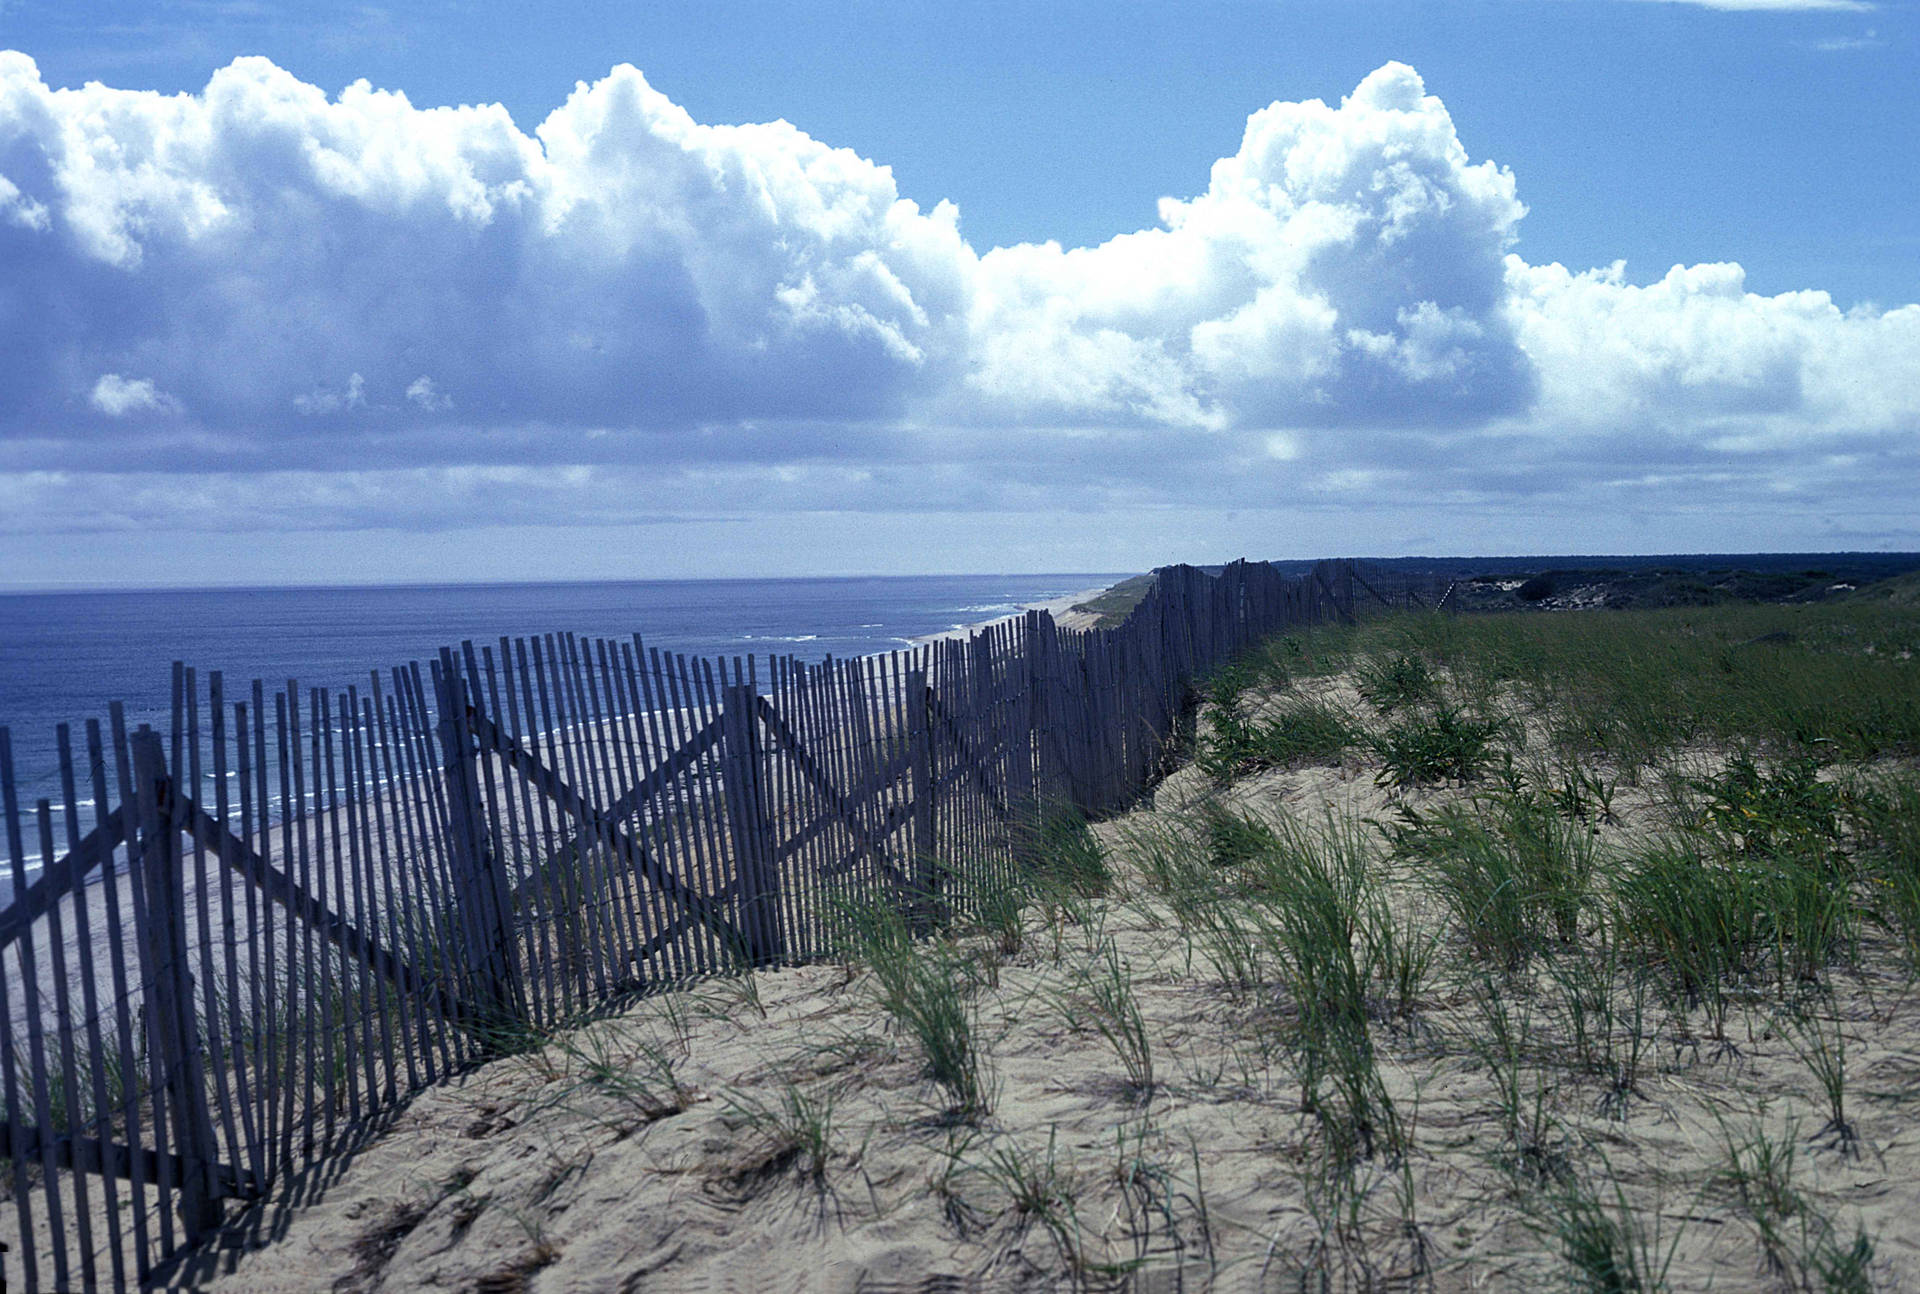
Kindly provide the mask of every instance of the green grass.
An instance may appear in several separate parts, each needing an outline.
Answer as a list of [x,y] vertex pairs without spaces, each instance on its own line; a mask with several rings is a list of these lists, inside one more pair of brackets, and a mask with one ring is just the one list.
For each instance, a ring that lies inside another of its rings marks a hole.
[[1081,986],[1088,1008],[1087,1016],[1093,1028],[1106,1040],[1123,1066],[1129,1091],[1139,1100],[1150,1100],[1155,1088],[1152,1038],[1135,996],[1132,968],[1123,961],[1111,940],[1104,943],[1083,974]]
[[1907,606],[1880,601],[1851,600],[1805,605],[1730,605],[1651,611],[1499,616],[1403,616],[1367,628],[1369,652],[1419,651],[1472,695],[1508,692],[1531,711],[1548,716],[1557,745],[1626,766],[1643,766],[1683,742],[1749,740],[1777,750],[1804,752],[1824,761],[1920,753],[1920,618]]
[[834,1099],[831,1093],[810,1093],[789,1082],[781,1088],[776,1099],[770,1102],[743,1092],[730,1093],[725,1098],[731,1121],[757,1135],[763,1166],[768,1171],[790,1167],[817,1188],[825,1188],[828,1168],[834,1153]]
[[1206,713],[1206,728],[1196,750],[1196,764],[1217,782],[1226,782],[1270,769],[1293,767],[1304,763],[1335,761],[1363,739],[1361,731],[1339,708],[1320,700],[1291,697],[1256,718],[1217,705]]
[[1382,766],[1376,780],[1386,786],[1399,788],[1426,785],[1446,781],[1469,782],[1478,778],[1494,758],[1495,740],[1506,726],[1503,720],[1474,716],[1450,702],[1438,701],[1411,711],[1368,736],[1368,743]]
[[1381,713],[1389,713],[1403,707],[1436,699],[1439,691],[1439,678],[1422,655],[1403,651],[1390,654],[1368,656],[1355,668],[1356,685],[1360,695]]
[[1389,830],[1396,853],[1417,866],[1424,885],[1444,906],[1474,956],[1510,972],[1519,969],[1538,951],[1573,943],[1592,898],[1598,860],[1592,835],[1584,826],[1560,817],[1537,796],[1510,792],[1443,806],[1424,815],[1409,808]]
[[1036,823],[1023,834],[1022,847],[1029,887],[1041,900],[1065,898],[1088,900],[1104,897],[1112,884],[1112,872],[1103,846],[1092,832],[1084,815],[1070,806],[1049,806],[1037,815]]
[[1370,849],[1356,825],[1328,823],[1312,830],[1290,822],[1260,865],[1258,891],[1271,917],[1268,929],[1296,1011],[1286,1039],[1301,1091],[1301,1108],[1317,1118],[1331,1158],[1338,1165],[1379,1155],[1395,1161],[1405,1152],[1404,1126],[1382,1079],[1372,1030],[1369,991],[1373,977],[1364,959]]
[[1597,1294],[1633,1294],[1669,1289],[1668,1274],[1681,1235],[1676,1230],[1663,1241],[1660,1212],[1635,1209],[1617,1180],[1607,1173],[1591,1178],[1571,1173],[1542,1191],[1532,1206],[1534,1227],[1558,1246],[1572,1288]]
[[1909,772],[1889,777],[1857,780],[1846,798],[1845,810],[1858,864],[1869,893],[1873,921],[1900,939],[1912,971],[1920,975],[1920,778]]
[[917,1045],[925,1075],[945,1097],[944,1115],[960,1122],[973,1123],[988,1113],[991,1105],[990,1077],[971,996],[981,971],[963,950],[940,941],[916,942],[903,916],[889,905],[877,904],[853,915],[857,954],[873,974],[876,1002]]

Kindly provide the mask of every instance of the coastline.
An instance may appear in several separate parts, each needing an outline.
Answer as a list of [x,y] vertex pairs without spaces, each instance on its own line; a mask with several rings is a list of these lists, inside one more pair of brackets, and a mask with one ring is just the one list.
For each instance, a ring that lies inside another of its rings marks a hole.
[[1095,613],[1072,610],[1076,606],[1098,597],[1114,586],[1091,587],[1043,601],[1021,604],[1011,613],[975,622],[957,625],[945,630],[912,638],[909,645],[916,647],[946,640],[965,638],[991,625],[1020,617],[1030,611],[1046,611],[1063,629],[1082,630],[1092,628],[1099,618]]

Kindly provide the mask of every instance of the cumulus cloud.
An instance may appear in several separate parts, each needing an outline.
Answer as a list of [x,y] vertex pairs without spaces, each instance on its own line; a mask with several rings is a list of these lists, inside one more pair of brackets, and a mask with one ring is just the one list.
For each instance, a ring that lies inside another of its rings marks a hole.
[[171,397],[157,389],[152,381],[147,379],[129,379],[115,373],[102,374],[90,393],[90,404],[101,412],[116,418],[144,412],[167,413],[177,410],[177,404]]
[[[57,425],[82,371],[135,367],[158,375],[206,427],[271,437],[290,407],[314,417],[359,414],[394,425],[429,409],[405,394],[423,371],[477,416],[499,424],[686,426],[713,418],[891,415],[961,349],[971,259],[950,206],[926,212],[899,198],[889,171],[784,125],[700,126],[627,67],[580,88],[529,137],[499,107],[417,110],[402,96],[355,83],[334,99],[260,58],[236,60],[195,96],[48,88],[24,54],[0,54],[1,263],[19,276],[12,293],[37,332],[10,364],[0,427]],[[341,386],[346,373],[361,374],[363,400]]]
[[451,527],[464,515],[642,515],[679,508],[1139,508],[1186,500],[1408,498],[1470,507],[1613,489],[1696,499],[1816,488],[1874,463],[1877,488],[1919,487],[1920,306],[1844,311],[1820,291],[1757,296],[1738,265],[1693,265],[1638,284],[1620,267],[1531,266],[1517,254],[1525,209],[1514,174],[1467,151],[1446,108],[1409,66],[1382,66],[1339,102],[1277,102],[1252,114],[1236,152],[1215,162],[1203,192],[1161,200],[1157,224],[1085,248],[1046,243],[977,250],[963,239],[957,209],[903,198],[887,168],[780,123],[699,124],[628,66],[581,86],[529,134],[497,106],[427,109],[358,81],[333,98],[262,59],[236,60],[195,95],[50,88],[27,56],[0,52],[0,474],[26,502],[9,523],[90,515],[69,497],[93,447],[112,443],[117,507],[167,497],[153,473],[204,460],[232,490],[180,512],[244,521],[243,483],[253,473],[310,529],[388,514]]
[[1252,115],[1237,154],[1216,163],[1205,194],[1161,203],[1161,227],[1072,251],[1053,244],[994,250],[982,258],[974,316],[976,363],[967,385],[989,417],[1051,416],[1155,421],[1212,428],[1470,419],[1519,408],[1530,396],[1531,378],[1503,312],[1504,260],[1523,212],[1510,172],[1468,159],[1445,108],[1411,68],[1393,63],[1372,74],[1337,109],[1319,101],[1275,104]]

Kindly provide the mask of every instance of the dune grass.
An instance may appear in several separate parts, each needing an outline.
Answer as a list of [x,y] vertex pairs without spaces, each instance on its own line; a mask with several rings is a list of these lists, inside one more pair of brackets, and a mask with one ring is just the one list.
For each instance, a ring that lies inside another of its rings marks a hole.
[[[674,1141],[693,1175],[710,1142],[809,1201],[833,1197],[832,1224],[1034,1288],[1894,1289],[1917,1274],[1884,1231],[1920,1201],[1902,1131],[1920,1111],[1904,1068],[1920,1037],[1909,1016],[1920,969],[1920,608],[1886,602],[1466,618],[1406,614],[1276,637],[1229,665],[1203,687],[1193,765],[1111,824],[1056,810],[1028,817],[1008,872],[949,890],[954,921],[919,928],[885,902],[847,912],[844,977],[825,1001],[787,1002],[562,1049],[560,1089],[660,1124],[700,1119],[691,1030],[755,1039],[788,1023],[805,1034],[791,1056],[753,1041],[750,1073],[726,1079],[718,1132]],[[767,1217],[796,1213],[770,1193]]]

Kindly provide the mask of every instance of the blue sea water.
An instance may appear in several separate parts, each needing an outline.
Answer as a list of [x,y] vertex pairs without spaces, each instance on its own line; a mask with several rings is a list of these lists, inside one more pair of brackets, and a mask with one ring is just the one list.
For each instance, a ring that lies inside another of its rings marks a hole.
[[[598,637],[641,634],[649,646],[695,656],[793,655],[810,661],[890,651],[925,635],[1010,614],[1021,606],[1116,581],[1120,574],[1061,574],[144,591],[0,595],[0,727],[9,728],[24,817],[38,797],[59,800],[54,726],[70,722],[79,747],[88,717],[105,718],[109,701],[124,701],[129,724],[167,725],[173,660],[224,674],[231,695],[254,680],[334,688],[366,683],[369,671],[432,657],[440,647],[563,631]],[[90,802],[82,802],[80,817],[90,821]],[[27,852],[38,857],[29,825]],[[65,836],[56,812],[56,837]]]

